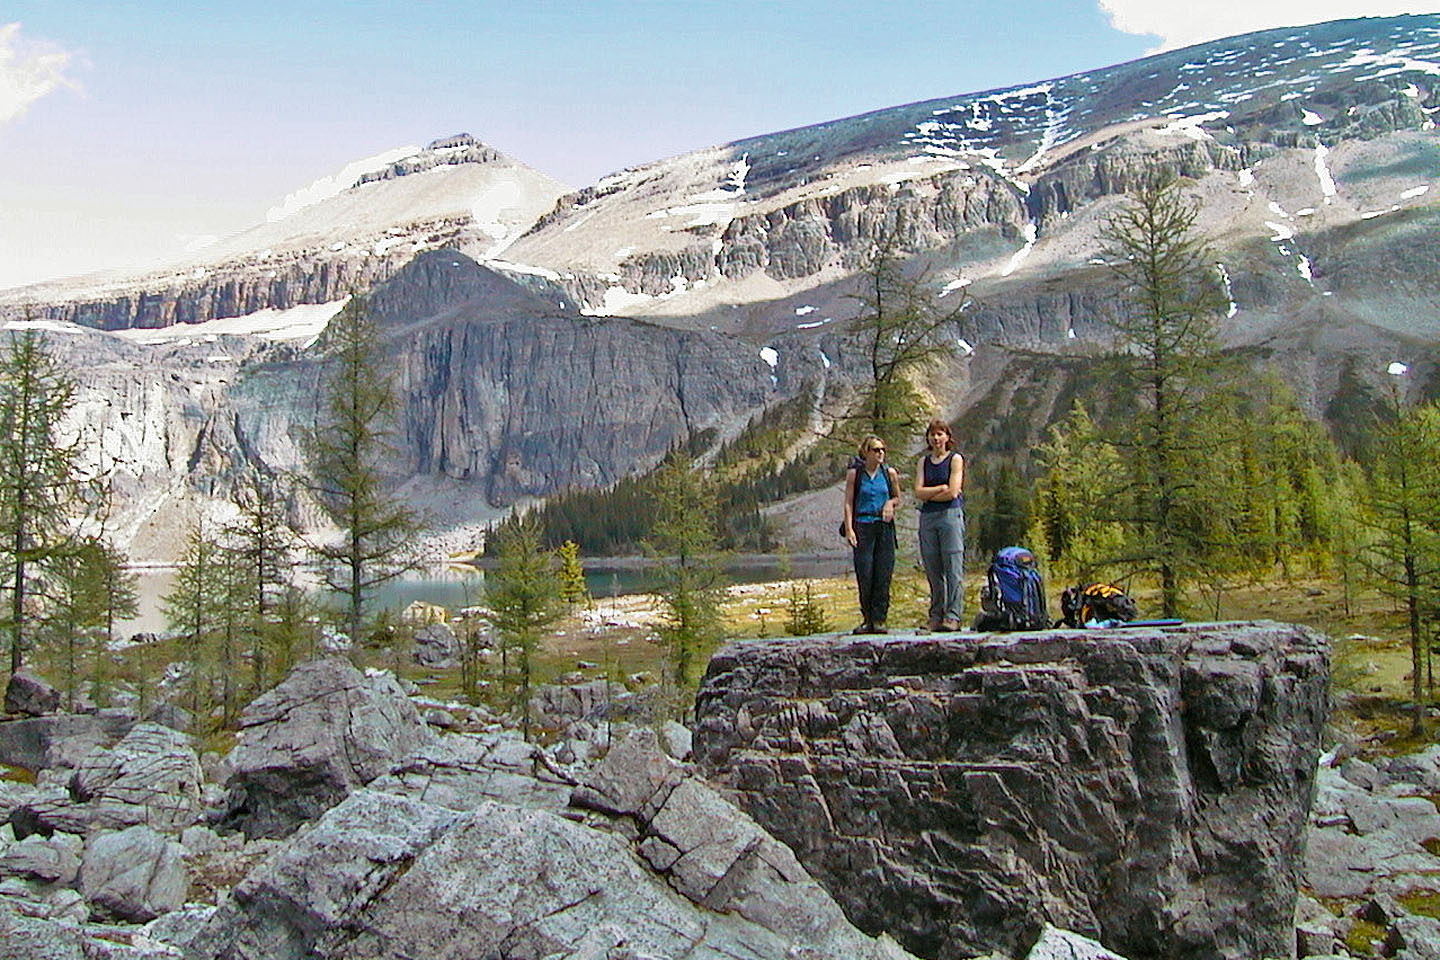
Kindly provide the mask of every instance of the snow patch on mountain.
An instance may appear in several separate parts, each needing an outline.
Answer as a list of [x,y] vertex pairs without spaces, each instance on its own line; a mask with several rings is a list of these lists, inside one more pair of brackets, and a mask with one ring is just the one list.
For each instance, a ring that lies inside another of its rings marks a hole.
[[287,195],[280,204],[267,211],[266,222],[278,222],[300,210],[336,196],[349,189],[365,174],[377,172],[399,161],[413,156],[421,152],[420,146],[411,145],[392,149],[368,158],[351,162],[332,175],[317,179],[309,185]]
[[1324,198],[1324,203],[1329,204],[1337,194],[1336,183],[1328,167],[1327,158],[1330,151],[1326,146],[1317,141],[1314,164]]
[[304,304],[284,310],[268,309],[237,317],[219,319],[193,324],[179,324],[157,329],[131,329],[115,331],[109,335],[137,344],[154,345],[180,341],[205,342],[221,336],[234,335],[247,335],[273,341],[298,341],[313,342],[348,301],[349,297],[323,304]]

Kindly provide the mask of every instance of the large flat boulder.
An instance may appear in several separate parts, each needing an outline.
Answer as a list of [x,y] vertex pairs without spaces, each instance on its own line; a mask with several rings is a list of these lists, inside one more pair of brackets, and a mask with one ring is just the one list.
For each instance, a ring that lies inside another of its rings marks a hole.
[[702,773],[728,788],[759,824],[788,845],[863,931],[888,931],[916,954],[947,959],[991,952],[1023,953],[1048,922],[1092,938],[1124,956],[1171,958],[1290,956],[1294,949],[1294,906],[1327,700],[1328,648],[1325,638],[1303,627],[1262,622],[1188,625],[1179,628],[871,638],[827,637],[736,642],[714,656],[697,696],[695,754]]
[[240,742],[228,757],[230,800],[227,824],[243,830],[248,838],[285,836],[342,800],[353,790],[390,771],[395,764],[433,741],[432,734],[406,695],[388,673],[366,678],[343,658],[329,658],[299,664],[282,683],[247,706],[240,717]]

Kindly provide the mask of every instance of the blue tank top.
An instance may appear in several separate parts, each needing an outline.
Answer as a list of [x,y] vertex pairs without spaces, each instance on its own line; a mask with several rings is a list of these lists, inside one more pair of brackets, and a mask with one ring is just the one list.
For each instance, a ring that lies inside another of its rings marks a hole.
[[[940,463],[933,463],[928,454],[923,457],[923,486],[940,486],[948,483],[951,469],[951,458],[959,455],[952,450]],[[924,501],[920,507],[922,513],[933,513],[955,508],[963,508],[963,492],[951,501]]]
[[881,520],[883,505],[890,497],[890,488],[885,466],[881,465],[872,478],[863,466],[856,467],[855,518],[857,522],[875,522]]

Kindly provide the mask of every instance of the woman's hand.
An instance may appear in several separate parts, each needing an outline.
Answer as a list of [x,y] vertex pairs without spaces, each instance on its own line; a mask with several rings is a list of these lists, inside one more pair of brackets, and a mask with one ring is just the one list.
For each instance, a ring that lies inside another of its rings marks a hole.
[[853,527],[848,527],[846,534],[846,540],[853,549],[858,546],[858,537]]

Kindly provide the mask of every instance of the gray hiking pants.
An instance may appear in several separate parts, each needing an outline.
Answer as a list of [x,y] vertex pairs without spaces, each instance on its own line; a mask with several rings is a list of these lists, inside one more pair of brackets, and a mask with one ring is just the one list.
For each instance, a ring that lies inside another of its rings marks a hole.
[[964,512],[958,506],[943,511],[921,512],[919,516],[919,548],[930,591],[928,619],[933,623],[947,620],[962,624],[963,608]]

